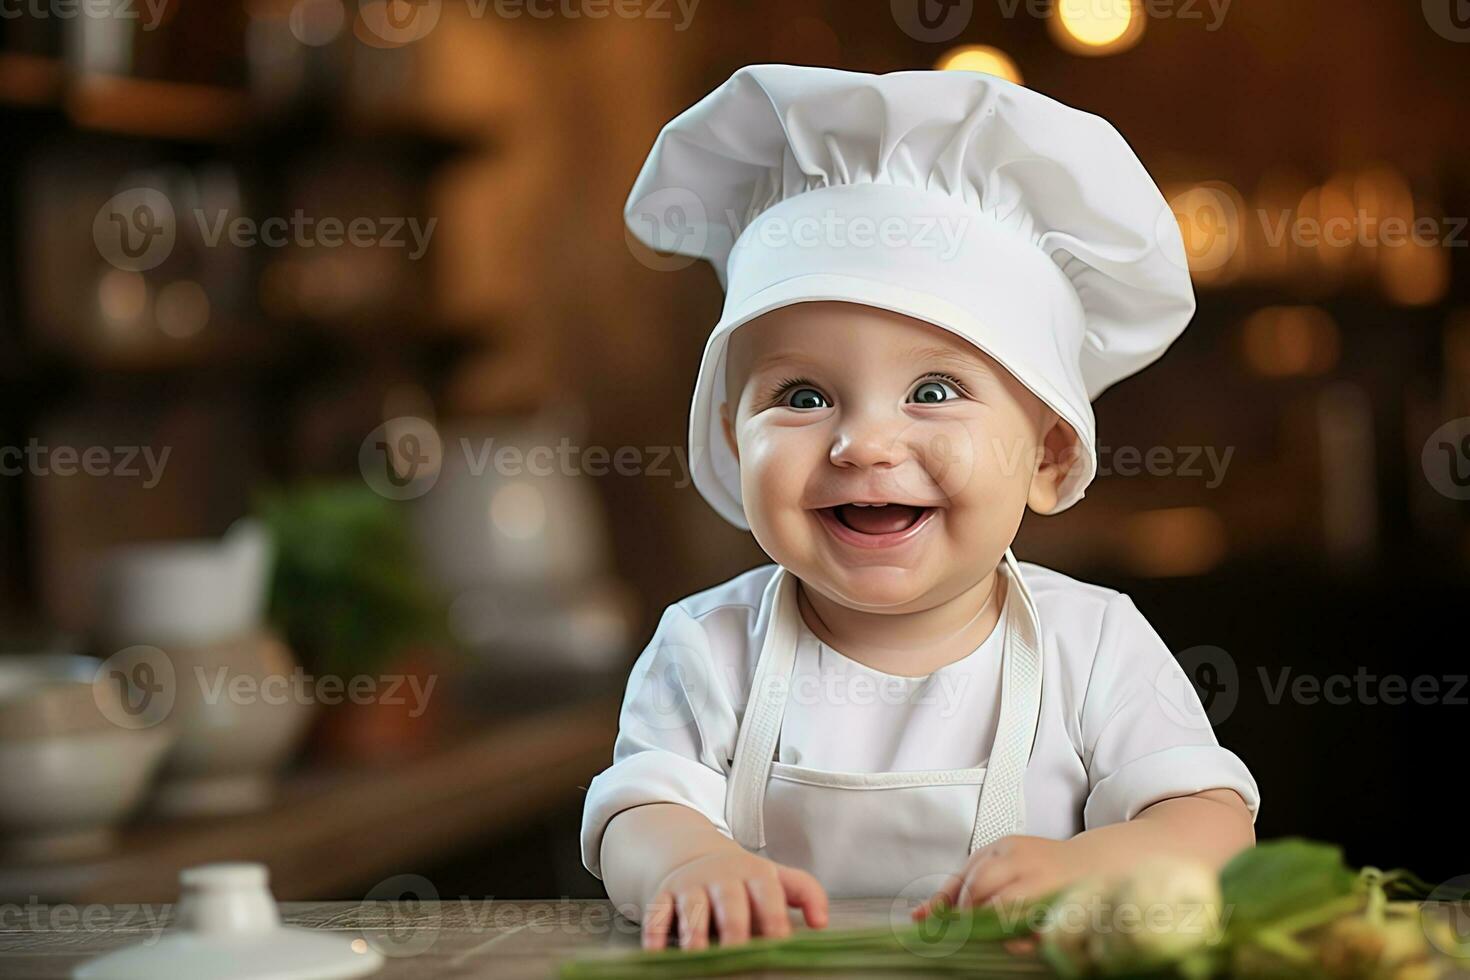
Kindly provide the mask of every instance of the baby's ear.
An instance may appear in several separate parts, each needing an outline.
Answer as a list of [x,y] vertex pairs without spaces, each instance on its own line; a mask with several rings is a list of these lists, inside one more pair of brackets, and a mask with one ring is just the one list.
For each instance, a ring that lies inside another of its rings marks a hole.
[[1042,422],[1043,430],[1038,451],[1037,466],[1032,478],[1028,496],[1028,505],[1034,511],[1041,514],[1051,513],[1060,499],[1060,488],[1076,459],[1076,439],[1070,427],[1053,411],[1046,408]]
[[728,445],[737,462],[739,461],[739,452],[738,445],[734,430],[728,402],[723,402],[720,411],[723,432]]

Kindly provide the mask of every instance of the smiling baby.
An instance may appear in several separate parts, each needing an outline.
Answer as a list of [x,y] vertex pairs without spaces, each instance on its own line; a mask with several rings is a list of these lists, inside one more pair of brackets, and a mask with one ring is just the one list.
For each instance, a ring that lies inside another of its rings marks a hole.
[[990,76],[952,71],[871,75],[769,64],[745,69],[664,129],[629,199],[628,224],[649,246],[711,260],[726,286],[726,308],[707,345],[691,409],[691,458],[698,490],[729,521],[749,530],[773,562],[670,606],[631,673],[612,765],[590,784],[583,823],[583,860],[653,948],[787,934],[792,906],[815,928],[826,924],[827,897],[905,897],[960,905],[1041,895],[1082,876],[1127,868],[1153,854],[1183,855],[1216,866],[1252,843],[1258,788],[1239,758],[1219,746],[1191,686],[1167,648],[1126,596],[1016,559],[1010,549],[1026,509],[1051,515],[1077,502],[1097,470],[1092,397],[1157,358],[1187,324],[1195,306],[1178,230],[1158,190],[1122,138],[1104,121]]

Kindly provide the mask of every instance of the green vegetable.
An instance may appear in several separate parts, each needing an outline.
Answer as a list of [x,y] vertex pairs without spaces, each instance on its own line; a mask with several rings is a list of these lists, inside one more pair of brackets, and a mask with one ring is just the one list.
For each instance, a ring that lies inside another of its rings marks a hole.
[[1044,902],[1032,904],[1037,918],[991,907],[937,911],[921,922],[893,928],[806,931],[784,940],[755,939],[744,945],[688,951],[676,950],[574,960],[561,966],[560,980],[636,980],[642,978],[714,976],[760,970],[874,972],[878,973],[915,972],[977,976],[1044,974],[1047,970],[1037,959],[1010,954],[1001,944],[1006,940],[1026,936],[1045,909]]
[[[1441,922],[1422,912],[1416,900],[1428,897],[1431,888],[1409,872],[1348,868],[1337,846],[1290,838],[1264,843],[1237,856],[1217,876],[1190,862],[1151,860],[1119,880],[1090,879],[1023,907],[944,910],[915,925],[840,931],[805,931],[785,940],[757,940],[739,946],[582,959],[563,964],[561,980],[617,980],[640,977],[702,977],[761,970],[895,973],[918,972],[975,976],[1054,972],[1064,977],[1150,977],[1195,980],[1228,975],[1289,980],[1325,977],[1347,980],[1436,980],[1446,961],[1430,947],[1470,960],[1470,947],[1459,945],[1448,921]],[[1031,926],[1041,932],[1041,957],[1007,952],[1004,942],[1027,935]],[[1129,925],[1128,912],[1145,914]]]
[[260,495],[256,508],[272,532],[276,554],[267,616],[311,671],[345,676],[380,672],[413,646],[436,642],[444,636],[442,603],[426,586],[401,506],[378,495],[359,482],[309,484]]

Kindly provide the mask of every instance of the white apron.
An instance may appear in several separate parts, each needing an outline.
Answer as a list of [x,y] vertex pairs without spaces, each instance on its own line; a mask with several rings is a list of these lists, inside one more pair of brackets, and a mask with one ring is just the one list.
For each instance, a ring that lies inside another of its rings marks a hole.
[[967,769],[865,773],[819,770],[775,761],[799,642],[820,642],[801,625],[796,578],[783,568],[776,571],[761,601],[769,620],[736,746],[725,801],[726,818],[735,840],[749,851],[814,874],[831,897],[890,897],[902,894],[919,879],[958,872],[971,852],[1004,836],[1022,831],[1025,821],[1022,782],[1035,739],[1041,701],[1042,665],[1039,622],[1033,600],[1009,548],[1001,566],[1008,580],[1003,648],[1001,704],[996,738],[986,765]]

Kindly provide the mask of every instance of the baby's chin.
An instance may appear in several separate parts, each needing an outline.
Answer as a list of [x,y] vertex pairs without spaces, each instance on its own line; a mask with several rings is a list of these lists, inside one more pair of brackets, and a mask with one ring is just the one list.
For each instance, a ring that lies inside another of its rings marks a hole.
[[836,602],[858,611],[900,613],[924,609],[931,605],[929,598],[935,587],[931,572],[921,569],[879,564],[853,565],[833,565],[820,561],[796,573],[803,583]]

